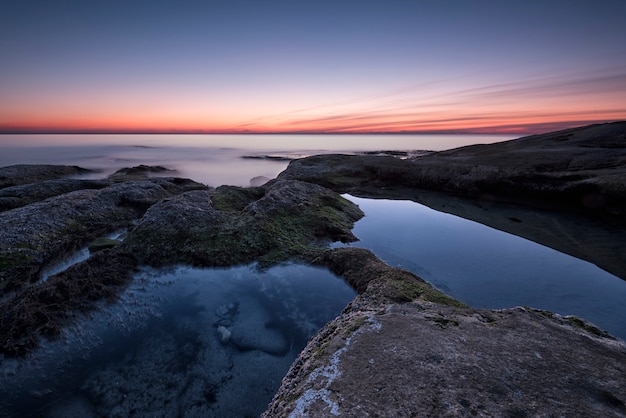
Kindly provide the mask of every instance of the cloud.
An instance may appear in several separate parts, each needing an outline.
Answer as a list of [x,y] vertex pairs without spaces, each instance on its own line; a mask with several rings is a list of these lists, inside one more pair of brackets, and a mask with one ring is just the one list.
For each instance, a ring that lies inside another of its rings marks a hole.
[[257,119],[241,125],[251,130],[268,130],[294,132],[360,132],[399,131],[502,131],[506,130],[536,132],[548,127],[574,126],[579,124],[626,119],[626,66],[621,66],[583,74],[574,72],[531,79],[514,80],[500,83],[471,85],[466,88],[453,88],[442,81],[423,83],[317,106]]

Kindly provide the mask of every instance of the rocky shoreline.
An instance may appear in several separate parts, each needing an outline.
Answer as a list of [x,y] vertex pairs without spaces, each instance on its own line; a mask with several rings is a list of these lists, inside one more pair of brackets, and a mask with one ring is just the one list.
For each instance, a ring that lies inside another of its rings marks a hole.
[[[622,251],[626,227],[626,122],[582,128],[402,159],[387,155],[323,155],[294,160],[278,178],[258,187],[207,187],[191,180],[174,177],[163,167],[139,167],[122,170],[102,180],[67,178],[87,173],[83,168],[59,166],[15,166],[0,168],[0,353],[6,356],[24,356],[36,347],[41,338],[57,338],[73,317],[98,308],[98,303],[115,300],[140,265],[159,266],[181,264],[206,267],[233,266],[257,261],[261,268],[290,260],[323,266],[345,279],[359,293],[338,318],[330,322],[310,341],[291,368],[264,416],[587,416],[623,416],[626,412],[626,344],[583,320],[524,307],[496,311],[469,308],[433,288],[414,274],[387,266],[369,251],[352,248],[328,249],[329,241],[353,242],[352,225],[364,214],[339,194],[412,200],[526,237],[590,261],[626,280],[626,257]],[[126,239],[95,248],[91,258],[43,281],[40,275],[50,264],[119,230],[128,230]]]

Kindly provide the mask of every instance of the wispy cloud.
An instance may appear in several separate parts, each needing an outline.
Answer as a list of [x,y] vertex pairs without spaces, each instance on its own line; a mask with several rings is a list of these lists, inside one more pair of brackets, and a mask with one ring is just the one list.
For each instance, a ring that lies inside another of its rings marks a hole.
[[507,130],[534,132],[553,126],[571,126],[583,123],[626,119],[626,67],[617,67],[585,74],[558,74],[540,78],[516,80],[500,83],[475,85],[468,88],[449,88],[442,82],[424,83],[343,101],[302,109],[258,119],[241,125],[253,130],[282,130],[292,132],[435,131],[502,131]]

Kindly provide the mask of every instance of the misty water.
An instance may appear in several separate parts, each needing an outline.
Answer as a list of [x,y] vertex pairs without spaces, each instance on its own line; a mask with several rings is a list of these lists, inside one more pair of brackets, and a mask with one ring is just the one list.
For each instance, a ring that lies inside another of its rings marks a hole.
[[[259,272],[253,265],[224,269],[193,269],[184,266],[169,270],[143,270],[114,305],[106,305],[88,318],[80,317],[62,339],[48,342],[26,359],[0,359],[0,416],[129,416],[177,416],[182,409],[185,416],[255,416],[264,410],[294,358],[309,338],[327,321],[337,316],[355,294],[344,282],[323,269],[293,264]],[[359,241],[349,245],[368,248],[389,264],[411,270],[441,290],[474,307],[497,308],[529,306],[584,318],[622,338],[626,338],[626,282],[593,265],[524,239],[449,214],[441,213],[414,202],[366,199],[346,195],[366,213],[353,230]],[[509,138],[464,136],[292,135],[217,136],[133,135],[18,135],[0,135],[0,166],[20,163],[77,165],[98,171],[90,177],[103,177],[120,168],[142,164],[161,165],[177,171],[174,175],[191,178],[213,187],[224,184],[248,186],[255,177],[273,178],[286,168],[289,158],[323,153],[386,150],[437,150],[478,142],[492,142]],[[57,271],[90,255],[84,251],[57,267]]]
[[[273,178],[286,168],[288,161],[284,159],[339,152],[350,153],[362,151],[397,150],[441,150],[474,143],[490,143],[512,138],[506,136],[484,135],[275,135],[75,135],[0,135],[0,167],[15,164],[60,164],[75,165],[99,171],[91,177],[102,177],[122,168],[143,164],[164,166],[176,170],[176,175],[190,178],[213,187],[222,185],[249,186],[251,178],[260,177]],[[266,156],[279,158],[261,158]]]

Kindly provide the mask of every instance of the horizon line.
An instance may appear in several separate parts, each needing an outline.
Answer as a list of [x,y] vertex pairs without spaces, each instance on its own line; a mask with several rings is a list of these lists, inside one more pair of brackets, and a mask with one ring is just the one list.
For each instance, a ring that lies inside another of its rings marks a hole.
[[307,130],[260,131],[228,129],[219,130],[199,129],[157,129],[141,128],[135,129],[113,128],[42,128],[10,127],[0,128],[0,134],[34,134],[51,135],[56,134],[71,135],[76,134],[145,135],[153,134],[168,135],[174,134],[185,135],[331,135],[456,135],[504,135],[508,136],[521,135],[532,135],[596,124],[619,122],[625,120],[582,120],[578,121],[559,121],[542,123],[477,127],[472,128],[383,131],[324,130]]

